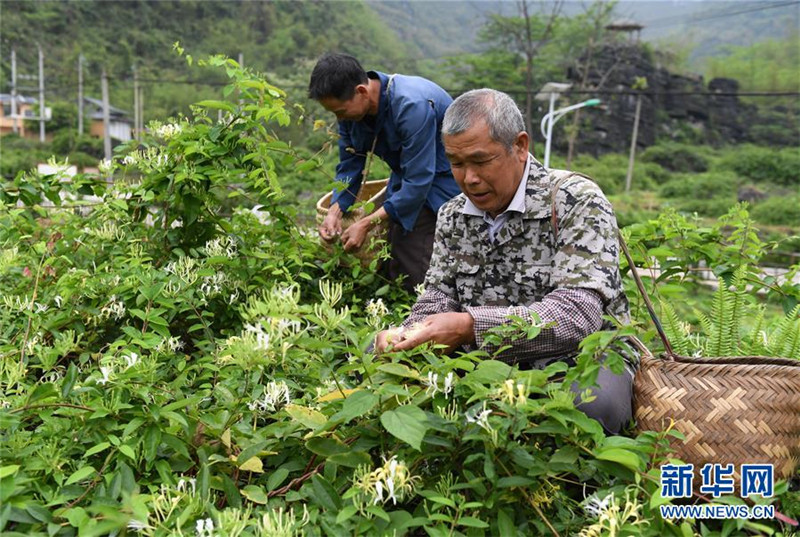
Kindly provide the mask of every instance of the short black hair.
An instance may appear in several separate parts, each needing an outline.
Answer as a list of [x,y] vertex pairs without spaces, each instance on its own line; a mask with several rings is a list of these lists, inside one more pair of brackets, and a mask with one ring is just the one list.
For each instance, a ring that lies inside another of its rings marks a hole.
[[360,84],[366,84],[368,80],[367,74],[357,59],[349,55],[340,53],[329,53],[322,56],[318,61],[311,74],[308,91],[308,95],[311,99],[318,100],[325,98],[333,98],[344,101],[352,98],[355,93],[356,86]]

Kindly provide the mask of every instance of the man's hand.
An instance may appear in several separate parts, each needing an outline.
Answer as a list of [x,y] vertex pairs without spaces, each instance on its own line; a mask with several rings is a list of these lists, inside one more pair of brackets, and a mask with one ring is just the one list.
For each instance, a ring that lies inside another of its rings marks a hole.
[[403,340],[405,329],[402,327],[394,327],[377,333],[375,344],[375,349],[378,354],[383,354],[388,350],[390,346],[394,345]]
[[342,242],[345,250],[349,252],[359,250],[364,244],[367,238],[369,232],[373,226],[371,221],[371,217],[365,217],[355,222],[346,229],[342,235]]
[[320,225],[318,229],[320,237],[327,242],[333,242],[338,236],[342,234],[342,213],[339,207],[338,202],[330,207],[323,221]]
[[376,340],[376,348],[380,354],[387,348],[386,336],[390,337],[393,350],[408,350],[424,343],[431,342],[446,346],[444,352],[449,353],[462,345],[475,342],[474,335],[474,320],[469,313],[448,312],[430,315],[420,322],[392,338],[388,331],[381,332]]

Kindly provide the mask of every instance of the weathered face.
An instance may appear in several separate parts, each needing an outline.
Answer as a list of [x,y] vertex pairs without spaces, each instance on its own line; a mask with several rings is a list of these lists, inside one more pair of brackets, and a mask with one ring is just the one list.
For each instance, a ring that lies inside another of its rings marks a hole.
[[477,121],[467,130],[459,134],[442,136],[446,154],[450,162],[452,171],[456,181],[462,191],[476,207],[489,213],[493,218],[500,214],[508,207],[519,185],[528,154],[528,135],[524,132],[519,133],[510,151],[501,144],[491,139],[486,121]]
[[337,120],[361,121],[369,112],[370,104],[368,90],[366,85],[358,85],[354,94],[349,100],[342,100],[332,97],[323,98],[319,100],[320,104],[327,110],[335,114]]

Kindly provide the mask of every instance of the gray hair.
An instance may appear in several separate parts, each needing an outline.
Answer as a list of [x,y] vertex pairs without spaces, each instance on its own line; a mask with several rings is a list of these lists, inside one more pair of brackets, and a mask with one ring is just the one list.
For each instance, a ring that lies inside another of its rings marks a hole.
[[489,133],[492,140],[501,144],[510,152],[519,133],[525,131],[523,116],[513,99],[506,94],[499,91],[487,88],[482,88],[469,91],[459,96],[448,108],[443,119],[442,130],[442,136],[461,134],[471,128],[474,122],[483,119],[489,128]]

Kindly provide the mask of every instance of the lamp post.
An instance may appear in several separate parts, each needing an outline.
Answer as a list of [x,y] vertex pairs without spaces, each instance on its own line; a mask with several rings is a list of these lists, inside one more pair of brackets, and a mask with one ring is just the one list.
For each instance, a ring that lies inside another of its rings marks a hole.
[[553,106],[555,99],[555,94],[551,93],[550,112],[543,117],[540,126],[541,131],[546,140],[546,146],[544,160],[543,164],[545,168],[549,168],[549,162],[553,125],[563,116],[572,111],[585,107],[597,106],[601,104],[601,100],[595,98],[587,100],[577,104],[566,107],[553,111]]

